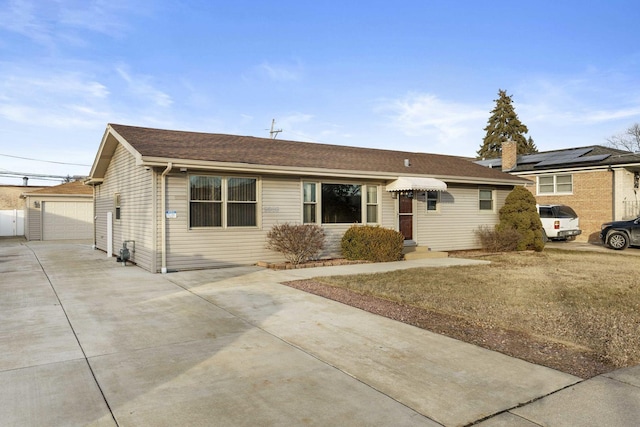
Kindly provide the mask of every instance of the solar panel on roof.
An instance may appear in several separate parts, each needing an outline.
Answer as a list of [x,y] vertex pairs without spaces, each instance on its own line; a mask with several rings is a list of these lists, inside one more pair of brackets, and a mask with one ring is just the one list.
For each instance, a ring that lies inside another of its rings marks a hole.
[[548,155],[548,153],[539,153],[541,154],[536,154],[524,155],[518,158],[518,164],[527,164],[536,163],[545,159]]
[[582,157],[572,158],[555,158],[538,163],[536,167],[553,165],[583,163],[601,161],[611,156],[609,154],[603,154],[599,155],[595,155]]

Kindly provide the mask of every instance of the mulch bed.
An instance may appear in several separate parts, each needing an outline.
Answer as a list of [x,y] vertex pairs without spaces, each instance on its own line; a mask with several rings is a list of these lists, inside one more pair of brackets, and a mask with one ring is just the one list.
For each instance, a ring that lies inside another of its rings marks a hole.
[[370,261],[356,260],[349,260],[340,258],[338,259],[329,259],[321,260],[309,261],[295,265],[288,262],[276,263],[272,263],[261,261],[257,263],[258,266],[278,270],[295,269],[319,267],[330,266],[335,266],[367,263]]

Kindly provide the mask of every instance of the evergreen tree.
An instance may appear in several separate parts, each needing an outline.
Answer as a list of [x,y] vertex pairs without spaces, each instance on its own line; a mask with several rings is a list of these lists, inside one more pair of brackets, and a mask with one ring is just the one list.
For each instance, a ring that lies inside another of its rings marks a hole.
[[521,151],[519,146],[518,153],[521,154],[530,154],[537,153],[538,151],[533,139],[530,135],[527,140],[525,145]]
[[516,249],[517,251],[527,250],[542,251],[544,247],[543,232],[543,227],[536,206],[536,200],[532,193],[523,186],[516,186],[509,194],[505,200],[504,206],[500,209],[499,214],[500,222],[495,228],[498,232],[510,229],[517,231],[519,238]]
[[495,100],[496,106],[492,111],[487,125],[484,129],[486,133],[481,146],[477,153],[479,158],[495,158],[501,156],[502,144],[504,141],[511,140],[517,143],[517,150],[518,154],[537,152],[531,139],[534,151],[529,150],[528,143],[524,135],[528,133],[527,126],[521,123],[512,105],[512,98],[503,90],[499,90],[499,98]]

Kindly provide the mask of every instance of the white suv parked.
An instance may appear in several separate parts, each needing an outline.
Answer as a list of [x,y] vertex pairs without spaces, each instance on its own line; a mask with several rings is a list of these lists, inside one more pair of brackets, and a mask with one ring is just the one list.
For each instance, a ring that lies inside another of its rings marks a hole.
[[564,205],[536,205],[538,210],[543,227],[544,235],[543,237],[545,241],[550,240],[567,240],[581,234],[582,230],[579,229],[579,219],[576,213],[571,207]]

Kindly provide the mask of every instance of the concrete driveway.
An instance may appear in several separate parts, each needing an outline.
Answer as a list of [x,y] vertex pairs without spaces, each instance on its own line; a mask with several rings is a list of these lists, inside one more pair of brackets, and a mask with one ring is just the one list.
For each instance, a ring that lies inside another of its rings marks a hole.
[[624,250],[616,250],[609,248],[598,242],[563,241],[550,241],[545,244],[545,248],[581,251],[606,253],[610,254],[623,255],[640,256],[640,247],[629,247]]
[[328,274],[347,274],[359,271],[382,271],[418,266],[442,267],[479,261],[447,259],[276,272],[253,267],[160,274],[151,274],[131,265],[124,267],[86,243],[27,243],[17,240],[0,240],[0,424],[10,426],[165,426],[188,425],[278,426],[283,425],[348,426],[460,426],[478,422],[486,426],[513,425],[628,425],[640,418],[640,370],[629,369],[583,382],[578,378],[434,334],[281,285],[282,281]]

